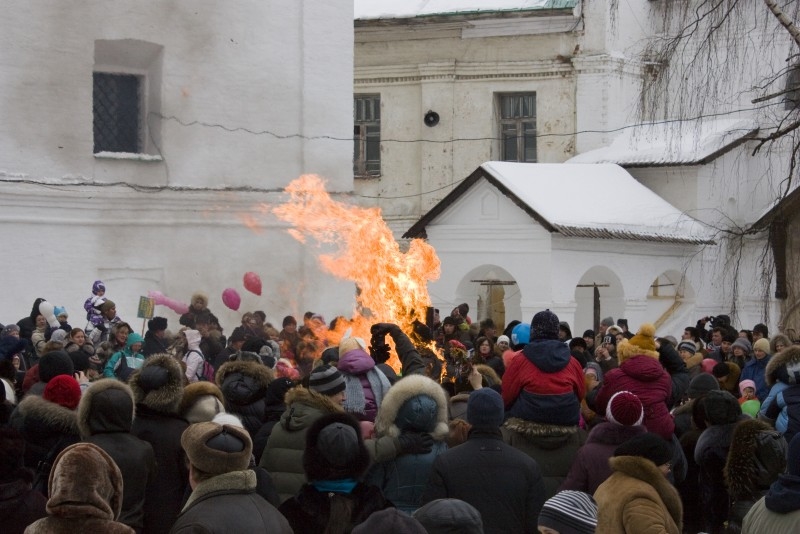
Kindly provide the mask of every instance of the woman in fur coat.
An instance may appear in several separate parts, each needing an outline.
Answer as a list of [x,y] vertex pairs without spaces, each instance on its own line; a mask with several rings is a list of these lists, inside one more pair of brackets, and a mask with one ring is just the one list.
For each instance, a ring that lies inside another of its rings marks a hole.
[[422,375],[411,375],[400,380],[390,389],[383,401],[375,422],[375,436],[380,437],[387,435],[398,438],[404,432],[421,432],[428,433],[434,438],[434,444],[430,452],[422,454],[409,454],[400,456],[393,460],[372,465],[365,481],[382,489],[385,497],[401,510],[408,513],[412,513],[421,506],[422,495],[427,485],[433,463],[436,457],[448,449],[445,441],[449,434],[448,417],[448,406],[445,392],[439,384],[431,379]]
[[77,443],[67,448],[57,457],[49,479],[49,492],[51,496],[47,503],[48,517],[40,519],[26,528],[25,534],[62,534],[101,532],[109,534],[134,534],[134,529],[116,521],[122,508],[123,492],[123,480],[120,470],[108,454],[95,445],[88,443]]

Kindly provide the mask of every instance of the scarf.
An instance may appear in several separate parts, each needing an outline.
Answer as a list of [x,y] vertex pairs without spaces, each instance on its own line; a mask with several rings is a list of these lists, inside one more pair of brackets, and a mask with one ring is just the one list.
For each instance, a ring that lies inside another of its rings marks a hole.
[[[351,413],[365,414],[366,408],[366,400],[359,376],[342,373],[345,379],[346,387],[346,397],[343,407],[346,412]],[[384,374],[374,367],[365,373],[367,379],[374,396],[376,408],[381,406],[384,394],[392,386]]]

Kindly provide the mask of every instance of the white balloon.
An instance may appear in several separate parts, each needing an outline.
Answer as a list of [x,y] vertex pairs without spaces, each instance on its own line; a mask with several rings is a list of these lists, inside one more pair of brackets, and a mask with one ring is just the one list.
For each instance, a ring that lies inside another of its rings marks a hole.
[[60,324],[58,320],[54,314],[54,306],[46,301],[42,301],[39,306],[39,310],[40,314],[44,316],[50,326],[54,328],[59,328]]

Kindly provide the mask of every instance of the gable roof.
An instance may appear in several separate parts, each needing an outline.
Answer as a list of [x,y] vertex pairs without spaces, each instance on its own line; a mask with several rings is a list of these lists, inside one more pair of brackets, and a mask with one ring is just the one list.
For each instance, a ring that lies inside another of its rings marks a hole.
[[471,14],[556,9],[570,9],[576,6],[578,0],[354,0],[354,20],[411,18],[436,15],[460,15]]
[[754,119],[746,118],[712,119],[648,123],[625,128],[608,146],[585,152],[567,160],[567,163],[614,163],[627,167],[673,166],[706,164],[751,138],[758,132],[758,124]]
[[404,234],[404,238],[427,237],[426,228],[461,196],[480,180],[485,179],[550,232],[572,237],[635,240],[690,244],[713,243],[711,233],[702,223],[683,213],[639,182],[617,164],[545,164],[502,162],[487,162],[482,165],[428,212]]

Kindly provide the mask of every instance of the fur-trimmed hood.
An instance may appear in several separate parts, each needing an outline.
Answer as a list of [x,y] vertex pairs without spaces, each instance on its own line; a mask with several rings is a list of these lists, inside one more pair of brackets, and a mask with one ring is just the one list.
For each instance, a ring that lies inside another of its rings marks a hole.
[[284,398],[287,408],[281,418],[280,424],[288,431],[293,431],[309,427],[319,416],[319,412],[326,413],[344,413],[343,407],[336,403],[329,397],[308,389],[301,386],[297,386],[286,393]]
[[21,417],[26,420],[36,420],[44,423],[47,427],[57,429],[66,434],[78,435],[79,431],[76,412],[60,405],[46,400],[41,397],[34,395],[27,395],[19,404],[16,409]]
[[198,291],[192,294],[190,302],[191,307],[190,311],[197,313],[198,310],[193,309],[194,304],[198,303],[202,303],[202,309],[199,311],[203,311],[208,309],[208,304],[209,300],[206,294]]
[[756,438],[759,432],[774,430],[771,426],[762,420],[754,419],[750,419],[739,422],[735,427],[725,466],[723,472],[730,497],[735,500],[756,500],[768,487],[767,481],[759,488],[759,470],[756,460]]
[[200,381],[187,385],[183,390],[182,398],[179,407],[179,414],[183,414],[202,398],[208,396],[216,398],[220,404],[224,404],[224,398],[221,390],[216,384],[206,381]]
[[[388,391],[378,411],[375,421],[375,433],[380,437],[387,435],[394,437],[399,437],[404,427],[412,427],[416,430],[429,432],[438,441],[443,441],[449,434],[448,417],[448,404],[444,390],[437,382],[423,375],[409,375],[396,382]],[[429,406],[422,398],[423,396],[433,400],[436,406]]]
[[617,359],[620,365],[625,361],[637,355],[643,355],[651,357],[657,360],[659,359],[659,355],[658,351],[655,351],[643,349],[638,346],[632,344],[626,339],[622,339],[616,346]]
[[142,404],[154,411],[171,414],[176,414],[183,395],[184,373],[180,363],[170,355],[164,354],[155,354],[146,359],[142,367],[134,372],[129,380],[129,384],[137,404]]
[[779,381],[790,380],[790,384],[800,383],[797,381],[791,381],[795,373],[785,373],[786,367],[793,367],[795,372],[800,370],[800,346],[795,345],[791,345],[780,352],[771,356],[769,361],[766,366],[765,377],[767,383],[770,387]]
[[215,379],[224,396],[226,401],[236,405],[245,406],[264,398],[267,388],[274,378],[273,371],[260,363],[249,361],[229,361],[221,366],[217,372]]
[[83,394],[77,409],[77,422],[80,433],[81,439],[85,440],[93,434],[116,432],[130,432],[135,412],[135,404],[133,392],[127,384],[112,378],[106,378],[94,382]]
[[659,495],[668,512],[680,530],[681,527],[683,511],[682,503],[678,492],[652,461],[639,456],[618,456],[609,458],[609,463],[613,471],[619,472],[631,477],[642,481],[653,487]]
[[540,423],[519,418],[511,417],[502,425],[506,429],[517,433],[536,443],[537,446],[544,449],[553,449],[560,448],[571,440],[580,430],[578,426],[566,426]]

